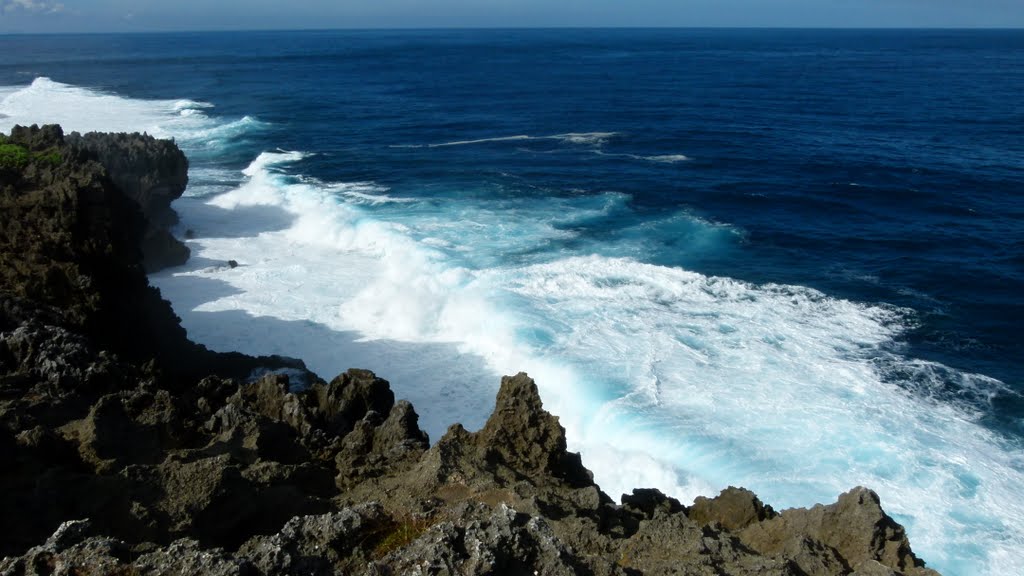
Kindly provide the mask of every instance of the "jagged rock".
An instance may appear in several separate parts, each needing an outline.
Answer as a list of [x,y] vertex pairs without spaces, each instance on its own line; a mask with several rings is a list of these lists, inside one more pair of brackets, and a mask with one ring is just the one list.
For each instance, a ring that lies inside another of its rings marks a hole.
[[252,413],[234,404],[228,404],[216,412],[205,424],[205,429],[213,435],[203,452],[209,454],[230,454],[236,461],[251,464],[262,458],[290,462],[297,462],[308,456],[308,452],[302,447],[292,429],[285,423]]
[[130,551],[123,543],[114,539],[102,537],[89,537],[92,527],[88,520],[73,520],[62,523],[53,534],[43,545],[30,549],[22,558],[5,558],[0,561],[0,576],[68,576],[80,574],[114,574]]
[[79,386],[88,381],[87,372],[97,351],[91,348],[85,338],[60,327],[31,323],[19,326],[12,331],[0,333],[0,365],[8,376],[16,374],[22,376],[29,382],[46,382],[55,393]]
[[[32,152],[32,161],[17,174],[0,174],[0,298],[0,325],[27,323],[26,312],[40,324],[68,330],[86,338],[94,350],[111,352],[130,362],[144,363],[156,357],[163,371],[191,380],[214,374],[242,377],[261,367],[306,369],[300,361],[277,358],[253,358],[238,354],[215,354],[188,340],[177,316],[155,288],[149,287],[141,263],[140,247],[146,237],[148,224],[143,210],[159,213],[184,189],[186,161],[174,143],[136,134],[109,136],[93,135],[64,137],[59,126],[14,127],[8,141]],[[118,186],[118,181],[135,196],[130,197]],[[98,160],[100,153],[109,155],[105,164]],[[120,152],[130,157],[118,160]],[[0,349],[0,362],[6,354]]]
[[[137,421],[125,402],[131,398],[121,394],[102,396],[84,420],[66,425],[61,431],[78,442],[81,458],[101,474],[112,473],[131,463],[157,463],[164,449],[162,445],[162,431],[157,426]],[[174,422],[173,408],[166,405],[165,410],[172,412],[164,415],[162,424],[169,426]],[[164,393],[163,402],[169,401]]]
[[180,539],[163,548],[141,555],[129,566],[121,566],[121,572],[128,574],[136,573],[142,575],[194,575],[215,576],[248,576],[255,573],[246,559],[239,559],[227,554],[221,548],[203,548],[198,541],[190,539]]
[[688,512],[688,516],[699,524],[709,524],[716,521],[724,528],[731,531],[737,531],[751,524],[772,518],[777,515],[772,508],[763,504],[754,493],[747,490],[730,486],[713,499],[698,496]]
[[623,509],[633,513],[643,518],[650,519],[659,514],[673,514],[683,512],[687,510],[675,499],[664,495],[659,489],[634,489],[631,495],[623,494],[621,498]]
[[[70,521],[60,526],[55,534],[42,546],[32,549],[21,558],[6,558],[0,561],[0,576],[47,576],[136,575],[202,574],[208,576],[245,576],[256,573],[247,561],[233,558],[220,549],[202,549],[196,540],[183,539],[173,542],[168,547],[140,554],[122,541],[108,537],[85,536],[84,532],[92,530],[89,521]],[[68,528],[81,530],[70,542],[67,536]]]
[[188,160],[173,142],[138,134],[113,134],[92,132],[82,135],[71,133],[65,138],[69,146],[89,152],[103,165],[113,182],[125,195],[139,206],[147,222],[140,246],[143,253],[143,266],[149,272],[185,263],[190,255],[189,249],[170,234],[168,228],[178,222],[178,216],[171,207],[171,202],[181,196],[188,183]]
[[582,464],[579,454],[567,452],[565,432],[555,416],[543,410],[541,400],[535,382],[523,372],[511,377],[503,377],[494,411],[483,428],[477,435],[477,443],[486,462],[503,464],[522,474],[557,478],[572,486],[580,487],[592,484],[592,475]]
[[568,548],[556,538],[544,520],[521,513],[503,504],[492,510],[483,504],[461,504],[451,518],[426,529],[415,529],[407,538],[415,537],[399,549],[376,561],[368,567],[367,574],[462,574],[466,575],[519,574],[572,575],[589,572]]
[[44,547],[54,552],[61,552],[72,546],[81,542],[88,536],[92,526],[88,520],[71,520],[61,524],[51,537],[45,542]]
[[777,556],[788,560],[791,566],[795,566],[801,574],[809,576],[832,574],[843,574],[847,569],[847,563],[834,548],[804,535],[800,535],[788,540],[781,551]]
[[368,543],[380,536],[380,532],[390,521],[382,507],[374,502],[323,515],[296,517],[290,520],[277,534],[270,536],[259,536],[251,539],[241,546],[239,553],[249,559],[262,575],[322,575],[326,576],[346,572],[342,568],[365,564],[369,559]]
[[88,337],[96,348],[116,350],[130,358],[180,355],[199,349],[188,342],[172,310],[147,283],[139,262],[139,247],[146,224],[137,204],[122,194],[103,167],[88,150],[66,145],[59,127],[31,128],[15,127],[9,140],[47,158],[51,149],[56,161],[37,159],[17,178],[0,179],[0,211],[4,216],[4,226],[0,226],[0,292],[59,310],[60,326]]
[[753,575],[804,576],[793,565],[783,560],[751,554],[741,544],[720,531],[708,526],[701,527],[681,513],[673,514],[658,514],[650,520],[642,521],[638,532],[622,545],[619,561],[620,565],[646,574],[713,575]]
[[[185,462],[173,457],[155,467],[134,466],[125,469],[124,474],[133,490],[132,496],[152,503],[151,514],[157,514],[162,533],[172,537],[193,537],[205,546],[236,546],[252,535],[272,533],[294,515],[323,513],[328,507],[324,500],[302,491],[299,485],[286,481],[278,483],[271,473],[266,484],[256,475],[246,475],[244,467],[232,461],[228,454]],[[153,489],[163,497],[152,498]]]
[[258,414],[262,415],[269,419],[286,423],[301,435],[309,434],[313,427],[309,411],[298,396],[289,392],[289,377],[281,374],[268,374],[259,379],[240,387],[236,393],[228,402],[249,408]]
[[318,427],[330,435],[343,436],[352,430],[358,421],[364,418],[368,412],[388,414],[394,404],[394,395],[386,381],[377,377],[374,373],[367,370],[351,369],[333,379],[328,385],[318,381],[309,388],[309,393],[315,403],[315,409],[318,416]]
[[851,574],[850,576],[899,576],[894,570],[874,560],[866,560],[857,566]]
[[[177,217],[170,206],[172,201],[180,197],[187,187],[188,179],[188,160],[182,151],[171,141],[158,139],[144,134],[104,133],[91,132],[83,135],[73,132],[66,137],[67,145],[89,151],[105,168],[118,188],[129,198],[138,204],[147,218],[158,225],[172,225],[177,223]],[[44,131],[53,129],[44,127]]]
[[[862,486],[840,495],[838,502],[829,506],[817,505],[810,509],[792,509],[784,511],[774,518],[750,525],[738,533],[740,538],[747,546],[764,554],[778,554],[793,546],[791,540],[809,538],[833,549],[848,567],[856,566],[868,560],[876,561],[902,574],[915,575],[933,574],[912,552],[903,527],[898,524],[881,509],[878,495]],[[825,572],[808,572],[809,576]]]
[[336,482],[339,488],[344,490],[370,478],[398,474],[412,467],[418,458],[429,446],[427,434],[418,428],[418,416],[410,403],[404,400],[398,402],[383,421],[377,412],[370,410],[345,437],[340,450],[335,457],[335,464],[338,471]]
[[475,479],[481,479],[489,486],[507,487],[522,483],[541,485],[547,484],[573,489],[593,486],[592,474],[584,467],[578,454],[568,452],[564,431],[557,418],[544,410],[536,385],[525,373],[503,377],[493,413],[479,432],[469,433],[460,424],[453,425],[435,446],[426,453],[417,473],[424,481],[436,485],[466,485],[472,492]]

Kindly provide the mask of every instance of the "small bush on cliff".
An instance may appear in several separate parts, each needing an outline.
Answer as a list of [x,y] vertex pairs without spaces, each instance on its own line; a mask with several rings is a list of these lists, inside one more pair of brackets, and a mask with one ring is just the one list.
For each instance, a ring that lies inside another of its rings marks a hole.
[[0,143],[0,170],[6,170],[10,171],[23,169],[28,163],[31,157],[27,150],[23,147],[14,144]]

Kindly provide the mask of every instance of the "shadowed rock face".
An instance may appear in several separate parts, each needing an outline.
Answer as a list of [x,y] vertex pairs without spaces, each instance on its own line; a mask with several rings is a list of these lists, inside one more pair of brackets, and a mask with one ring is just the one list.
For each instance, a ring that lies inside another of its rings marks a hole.
[[178,223],[178,217],[170,203],[182,195],[188,183],[188,160],[173,142],[138,134],[113,134],[92,132],[82,135],[73,132],[65,140],[68,146],[88,152],[103,166],[113,183],[123,194],[139,206],[147,222],[139,245],[143,254],[142,265],[149,274],[164,268],[183,264],[190,255],[190,250],[170,233],[169,228]]
[[[62,378],[61,371],[76,372],[52,340],[59,333],[61,341],[81,340],[75,344],[81,350],[91,347],[90,355],[105,350],[141,364],[155,358],[162,370],[198,377],[212,372],[247,375],[256,365],[288,365],[284,360],[256,362],[241,355],[215,355],[188,340],[177,316],[155,288],[150,287],[141,264],[140,246],[143,242],[147,223],[138,203],[123,193],[93,152],[80,142],[104,140],[99,137],[67,137],[80,143],[69,145],[59,126],[14,127],[8,143],[25,149],[32,159],[18,171],[0,170],[0,320],[0,329],[10,333],[20,326],[16,346],[8,349],[6,363],[18,362],[21,373],[45,371],[51,380]],[[173,144],[137,134],[111,137],[122,148],[135,150],[135,165],[149,165],[141,153],[151,150],[168,157]],[[86,371],[84,379],[93,382],[101,380],[94,372]],[[82,382],[78,375],[70,374],[70,381]]]
[[[189,342],[169,307],[146,282],[137,248],[146,225],[136,199],[127,198],[111,171],[118,161],[100,162],[88,146],[68,145],[57,127],[17,130],[12,139],[34,152],[59,152],[59,160],[39,154],[18,171],[0,171],[0,468],[0,566],[1,576],[36,574],[502,574],[933,575],[912,552],[903,529],[883,512],[873,491],[858,487],[830,505],[776,512],[747,490],[731,488],[688,507],[654,489],[636,490],[616,504],[596,486],[577,454],[567,452],[565,434],[556,417],[545,411],[535,383],[525,373],[503,378],[492,416],[477,433],[456,424],[432,447],[410,403],[396,399],[387,382],[369,371],[352,369],[326,383],[293,360],[215,354]],[[175,155],[137,135],[93,138],[139,155],[132,166],[162,165]],[[278,368],[302,371],[304,383],[300,391]]]

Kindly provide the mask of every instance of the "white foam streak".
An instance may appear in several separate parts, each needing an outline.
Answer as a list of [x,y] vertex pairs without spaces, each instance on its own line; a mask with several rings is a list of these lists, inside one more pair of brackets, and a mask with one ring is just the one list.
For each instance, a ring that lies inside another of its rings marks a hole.
[[574,144],[593,145],[600,145],[617,134],[614,132],[590,132],[588,133],[569,133],[556,135],[551,138],[567,141]]
[[539,138],[525,135],[514,135],[516,136],[499,137],[468,140],[446,142],[442,143],[429,144],[426,146],[430,148],[439,147],[460,146],[496,142],[517,141],[537,139]]
[[594,153],[602,156],[626,158],[634,160],[658,163],[664,163],[671,164],[690,161],[691,160],[688,156],[680,154],[654,155],[649,156],[625,153],[611,153],[600,150],[594,150]]
[[685,162],[691,159],[685,155],[679,154],[673,154],[671,155],[665,155],[645,156],[640,158],[654,162],[669,163]]
[[195,101],[185,99],[187,100],[179,100],[174,103],[173,108],[175,110],[182,114],[185,114],[197,111],[197,110],[214,108],[216,106],[212,103]]
[[407,144],[391,145],[390,148],[430,148],[462,146],[492,143],[543,140],[556,140],[577,145],[583,145],[600,146],[618,133],[612,132],[575,132],[561,134],[537,136],[525,135],[517,135],[461,140],[437,143],[423,144]]
[[396,197],[383,193],[382,188],[371,183],[353,183],[351,184],[340,184],[331,185],[330,189],[342,195],[351,201],[358,204],[366,204],[374,206],[391,203],[404,204],[418,202],[417,198]]

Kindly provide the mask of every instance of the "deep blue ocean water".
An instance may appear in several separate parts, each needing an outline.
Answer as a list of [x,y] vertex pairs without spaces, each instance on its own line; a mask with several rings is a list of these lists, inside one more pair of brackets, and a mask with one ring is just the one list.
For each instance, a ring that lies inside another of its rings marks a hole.
[[[531,30],[347,31],[0,37],[0,124],[59,121],[69,129],[141,130],[177,139],[192,159],[190,190],[176,204],[195,256],[189,266],[154,276],[194,338],[218,347],[304,356],[324,376],[354,364],[374,369],[414,400],[434,440],[455,417],[479,425],[489,409],[499,373],[528,370],[605,488],[651,483],[685,498],[732,484],[746,484],[774,504],[806,506],[859,483],[879,490],[885,507],[908,526],[916,552],[946,574],[988,574],[1024,569],[1024,351],[1018,333],[1024,313],[1024,31],[667,30]],[[244,264],[233,272],[218,265],[230,257]]]

